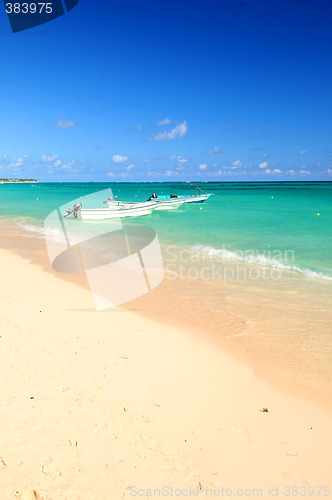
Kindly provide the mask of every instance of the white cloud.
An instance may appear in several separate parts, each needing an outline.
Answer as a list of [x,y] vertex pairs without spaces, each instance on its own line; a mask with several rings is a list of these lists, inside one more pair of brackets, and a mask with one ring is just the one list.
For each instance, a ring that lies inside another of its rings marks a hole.
[[129,157],[127,156],[115,155],[112,157],[112,161],[115,163],[122,163],[128,161]]
[[232,163],[233,167],[236,167],[237,168],[242,166],[242,162],[239,160],[237,160]]
[[332,174],[332,169],[328,169],[326,173],[330,175]]
[[181,165],[182,165],[188,162],[189,160],[186,158],[180,155],[173,155],[169,158],[172,160],[177,160],[178,164]]
[[222,152],[216,145],[214,148],[207,151],[207,154],[218,154]]
[[225,166],[222,168],[229,170],[236,170],[241,166],[235,165],[227,165],[229,166]]
[[67,128],[76,127],[77,125],[77,123],[73,121],[69,120],[61,120],[60,118],[56,124],[57,127]]
[[270,174],[270,173],[275,174],[283,173],[282,172],[282,170],[276,168],[272,170],[270,169],[265,169],[265,173]]
[[[61,167],[62,170],[73,170],[72,168],[73,166],[76,162],[76,160],[74,159],[69,162],[65,164],[62,164]],[[76,173],[78,170],[75,169]]]
[[158,121],[157,125],[159,126],[163,126],[171,124],[172,122],[169,118],[165,118],[165,119]]
[[261,169],[268,167],[269,163],[270,162],[263,162],[259,164],[259,168],[263,168]]
[[5,163],[9,161],[9,159],[8,155],[5,154],[4,153],[2,158],[0,158],[0,163]]
[[[10,162],[9,165],[10,168],[15,168],[20,167],[23,163],[27,161],[29,157],[27,154],[25,154],[17,159],[16,162]],[[4,154],[4,158],[5,158],[7,162],[9,159],[6,154],[5,156]]]
[[131,164],[127,166],[126,169],[128,171],[130,171],[134,166],[134,164]]
[[200,170],[206,170],[207,166],[207,164],[200,164],[199,167]]
[[304,155],[302,154],[307,154],[308,152],[308,150],[302,150],[298,152],[300,153],[298,154]]
[[173,128],[170,132],[164,131],[158,134],[154,138],[150,138],[150,140],[161,141],[165,141],[172,140],[174,139],[183,137],[186,133],[188,129],[187,123],[185,120],[184,122],[177,125]]
[[52,174],[56,172],[62,171],[66,171],[74,174],[80,172],[81,168],[78,164],[77,160],[73,159],[72,160],[66,163],[62,163],[61,159],[56,161],[52,164],[47,164],[48,173]]
[[308,170],[301,169],[300,172],[300,173],[305,174],[309,174],[312,172]]
[[58,154],[54,154],[53,156],[43,155],[41,159],[41,162],[49,162],[47,163],[55,161],[58,157]]

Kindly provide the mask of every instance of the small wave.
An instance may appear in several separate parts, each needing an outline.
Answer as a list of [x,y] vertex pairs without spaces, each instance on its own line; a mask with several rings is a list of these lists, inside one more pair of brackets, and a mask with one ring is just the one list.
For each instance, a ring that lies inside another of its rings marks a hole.
[[30,224],[26,224],[22,222],[17,222],[17,225],[27,231],[37,233],[44,236],[49,236],[56,241],[63,241],[63,233],[62,231],[55,228],[49,228],[45,229],[44,227],[37,226]]
[[189,251],[198,252],[206,255],[219,257],[226,260],[239,261],[245,262],[249,264],[256,264],[286,270],[290,270],[298,272],[306,276],[319,279],[332,281],[332,276],[319,272],[314,271],[308,268],[302,268],[292,264],[285,263],[280,260],[270,256],[268,257],[257,252],[256,253],[250,252],[250,255],[246,255],[247,251],[232,251],[225,248],[218,249],[211,246],[199,245],[191,246]]

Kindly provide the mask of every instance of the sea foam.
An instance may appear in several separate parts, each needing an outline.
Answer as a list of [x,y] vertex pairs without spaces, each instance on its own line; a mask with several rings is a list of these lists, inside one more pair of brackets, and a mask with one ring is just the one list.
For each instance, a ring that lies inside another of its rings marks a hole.
[[252,252],[237,250],[230,250],[226,248],[216,248],[212,246],[204,245],[195,245],[190,247],[190,251],[207,255],[211,257],[218,257],[224,260],[233,261],[241,261],[250,264],[254,264],[262,266],[265,266],[298,272],[308,277],[324,280],[332,281],[332,276],[321,272],[317,272],[309,268],[303,268],[293,264],[288,263],[273,257],[271,257],[270,253],[274,253],[269,251],[269,256],[264,255],[257,252]]

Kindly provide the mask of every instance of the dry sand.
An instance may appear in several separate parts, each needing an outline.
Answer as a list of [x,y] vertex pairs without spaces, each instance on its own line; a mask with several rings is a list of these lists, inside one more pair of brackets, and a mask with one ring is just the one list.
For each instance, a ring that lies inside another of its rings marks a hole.
[[[44,499],[116,500],[122,498],[142,498],[157,497],[188,497],[257,496],[261,498],[296,496],[323,498],[332,493],[332,447],[331,414],[313,403],[285,394],[258,378],[250,367],[222,352],[206,340],[188,333],[184,328],[159,323],[119,307],[96,313],[89,290],[45,272],[25,259],[6,250],[0,250],[1,283],[0,346],[1,351],[0,420],[0,499]],[[318,486],[330,486],[324,493]]]

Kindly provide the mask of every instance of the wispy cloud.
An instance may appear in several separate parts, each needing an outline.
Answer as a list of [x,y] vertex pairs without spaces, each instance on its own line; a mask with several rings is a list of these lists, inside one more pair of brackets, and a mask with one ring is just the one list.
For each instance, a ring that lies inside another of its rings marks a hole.
[[127,129],[127,132],[131,133],[138,132],[144,132],[145,130],[143,124],[139,124],[131,128]]
[[188,159],[180,155],[173,155],[169,158],[172,160],[176,160],[177,161],[179,166],[182,166],[189,161]]
[[122,163],[128,161],[129,157],[127,156],[115,155],[112,157],[112,161],[115,163]]
[[199,167],[200,170],[206,170],[207,168],[207,164],[200,164]]
[[243,165],[241,161],[239,160],[237,160],[233,162],[232,165],[233,167],[238,168],[242,166]]
[[[56,161],[50,162],[43,161],[43,163],[48,163],[47,168],[47,173],[52,174],[60,172],[65,172],[69,174],[77,174],[83,170],[84,170],[84,166],[79,164],[77,160],[73,159],[70,161],[65,162],[61,160],[57,159]],[[55,156],[53,158],[58,155],[53,155]],[[42,155],[45,156],[47,155]]]
[[[72,166],[73,167],[75,165],[76,161],[75,159],[71,160],[70,162],[59,165],[59,167],[63,170],[73,170]],[[75,171],[78,171],[76,168]]]
[[238,129],[243,128],[243,124],[235,124],[229,123],[225,126],[227,126],[227,128],[234,130]]
[[1,156],[0,159],[0,164],[5,164],[9,162],[9,158],[7,154],[3,154],[2,158]]
[[261,168],[264,169],[268,167],[269,163],[270,162],[263,162],[258,165],[260,169]]
[[129,174],[126,170],[126,172],[118,173],[116,173],[112,171],[110,171],[105,174],[109,177],[118,177],[125,178],[129,176]]
[[159,126],[163,126],[171,124],[172,122],[169,118],[165,118],[165,119],[158,121],[157,125]]
[[77,123],[71,120],[63,120],[61,119],[56,123],[56,127],[66,128],[70,128],[78,126]]
[[53,156],[46,155],[42,155],[41,162],[47,162],[49,163],[54,161],[58,158],[58,154],[54,154]]
[[303,155],[308,153],[308,150],[303,150],[299,151],[299,154]]
[[21,166],[28,160],[29,156],[26,154],[22,156],[17,158],[17,160],[13,162],[12,163],[7,155],[5,155],[3,157],[9,168],[18,168]]
[[150,140],[157,141],[167,141],[183,137],[186,133],[188,129],[188,126],[186,121],[184,121],[184,122],[177,125],[170,131],[169,132],[165,131],[162,132],[157,134],[154,138],[150,138]]
[[211,154],[209,155],[215,154],[219,154],[223,152],[216,146],[215,147],[207,151],[207,154]]
[[282,170],[276,168],[272,170],[270,169],[265,169],[265,173],[270,174],[277,174],[282,173]]

